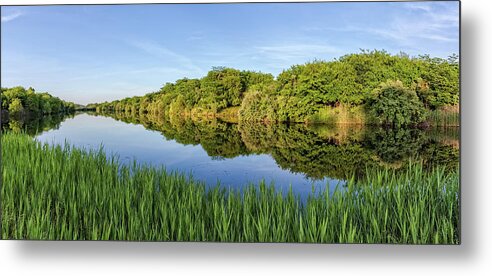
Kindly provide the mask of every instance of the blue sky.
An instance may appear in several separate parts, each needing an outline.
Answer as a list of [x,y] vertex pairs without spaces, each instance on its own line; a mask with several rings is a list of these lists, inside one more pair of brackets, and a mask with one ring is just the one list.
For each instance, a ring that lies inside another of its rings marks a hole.
[[459,51],[459,2],[414,2],[398,3],[370,2],[366,3],[329,3],[172,5],[61,6],[1,7],[1,86],[6,87],[21,85],[27,87],[32,86],[38,91],[46,91],[63,99],[83,104],[117,99],[157,91],[163,84],[183,77],[196,78],[202,77],[214,66],[223,66],[271,73],[275,75],[295,64],[299,64],[316,59],[331,60],[344,54],[357,52],[361,49],[384,49],[392,53],[403,51],[411,55],[426,54],[444,58]]

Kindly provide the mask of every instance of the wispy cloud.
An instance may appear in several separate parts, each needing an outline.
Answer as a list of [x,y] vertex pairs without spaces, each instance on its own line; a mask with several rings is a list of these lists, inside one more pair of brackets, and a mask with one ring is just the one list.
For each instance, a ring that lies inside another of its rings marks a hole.
[[408,46],[412,46],[413,44],[417,43],[422,39],[443,42],[452,42],[458,40],[457,34],[448,33],[423,22],[415,22],[411,23],[404,20],[400,22],[395,22],[390,28],[352,28],[352,30],[360,32],[365,32],[395,41],[396,43]]
[[406,3],[404,6],[406,10],[398,12],[398,15],[390,16],[388,23],[383,26],[379,26],[376,24],[371,24],[363,26],[359,25],[348,25],[341,27],[316,27],[306,28],[306,31],[319,32],[323,31],[336,32],[343,32],[356,34],[369,34],[391,42],[397,45],[416,49],[421,47],[422,44],[429,43],[442,43],[457,42],[459,39],[459,32],[457,31],[459,24],[459,11],[455,6],[439,3],[422,3],[417,2],[413,3]]
[[290,45],[264,46],[259,46],[255,48],[262,53],[266,53],[272,55],[280,55],[283,57],[302,56],[300,57],[306,56],[310,56],[316,54],[336,53],[340,50],[330,45],[316,44],[292,44]]
[[2,15],[1,18],[1,22],[8,22],[16,19],[17,18],[18,18],[24,15],[24,13],[20,12],[16,12],[8,15]]
[[256,46],[248,47],[242,50],[237,49],[225,58],[223,52],[222,55],[217,54],[217,60],[220,60],[220,63],[225,65],[236,66],[239,64],[246,68],[250,68],[252,64],[261,64],[267,71],[274,72],[287,68],[293,64],[303,63],[309,60],[320,59],[329,59],[338,55],[343,51],[331,45],[323,43],[307,43],[285,42],[283,43],[267,44],[267,43]]
[[327,55],[331,55],[335,54],[340,53],[340,50],[330,45],[322,44],[284,44],[282,45],[260,46],[255,47],[256,55],[266,59],[288,61],[306,59],[320,58]]
[[433,9],[427,4],[425,3],[421,3],[416,2],[412,3],[405,3],[405,8],[409,9],[410,10],[419,10],[427,12],[429,12]]
[[456,6],[445,3],[417,3],[406,3],[405,6],[409,12],[407,15],[395,17],[387,28],[374,29],[368,28],[367,31],[381,36],[394,39],[397,43],[408,45],[422,42],[419,40],[427,40],[439,42],[449,42],[458,41],[460,35],[456,30],[459,25],[459,12]]
[[178,66],[198,73],[202,73],[205,71],[198,66],[189,58],[176,52],[175,52],[164,46],[153,42],[145,41],[131,41],[127,42],[132,46],[137,48],[155,57],[162,59]]
[[200,33],[198,33],[190,35],[187,39],[189,41],[194,41],[201,40],[205,39],[205,35],[204,35]]
[[276,74],[294,64],[300,64],[311,60],[320,59],[327,60],[343,54],[343,50],[336,47],[325,42],[306,42],[306,37],[297,37],[287,41],[266,42],[255,45],[249,45],[242,47],[224,47],[224,45],[217,45],[205,48],[199,60],[200,64],[207,64],[211,66],[229,66],[240,69],[248,70],[257,69]]
[[89,80],[104,79],[110,77],[114,77],[127,78],[130,76],[136,76],[140,77],[144,76],[161,74],[162,75],[166,74],[175,75],[185,75],[190,72],[186,70],[170,67],[149,67],[151,68],[146,68],[123,70],[118,70],[107,72],[105,68],[99,68],[88,74],[83,75],[79,75],[71,77],[67,80],[72,81]]

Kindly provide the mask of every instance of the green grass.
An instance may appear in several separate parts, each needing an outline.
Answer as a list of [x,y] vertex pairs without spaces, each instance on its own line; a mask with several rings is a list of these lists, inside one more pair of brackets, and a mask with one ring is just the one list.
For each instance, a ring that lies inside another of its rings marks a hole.
[[[322,108],[312,115],[307,118],[306,122],[310,124],[326,124],[330,125],[343,124],[376,125],[378,124],[374,118],[365,114],[363,106],[347,107],[349,106],[340,106],[338,107],[326,107]],[[455,105],[453,106],[445,106],[435,110],[429,110],[428,116],[426,121],[429,125],[437,127],[460,127],[460,120],[459,105]]]
[[341,124],[357,124],[362,125],[366,123],[366,117],[362,106],[351,107],[347,106],[339,106],[337,107],[326,107],[322,108],[312,115],[307,118],[306,122],[310,124],[326,124],[330,125]]
[[242,193],[218,188],[206,189],[204,184],[190,179],[182,174],[167,172],[163,169],[136,165],[129,167],[121,165],[116,158],[109,158],[101,151],[86,151],[67,146],[61,147],[42,144],[23,134],[5,133],[2,137],[2,169],[3,184],[1,190],[2,216],[2,239],[99,240],[205,241],[244,242],[311,242],[334,243],[378,243],[459,244],[459,170],[447,171],[442,168],[427,172],[418,164],[409,166],[404,173],[396,173],[389,170],[369,171],[365,179],[358,182],[350,180],[345,191],[337,190],[329,197],[330,191],[310,196],[304,204],[291,191],[285,195],[266,185],[251,186]]

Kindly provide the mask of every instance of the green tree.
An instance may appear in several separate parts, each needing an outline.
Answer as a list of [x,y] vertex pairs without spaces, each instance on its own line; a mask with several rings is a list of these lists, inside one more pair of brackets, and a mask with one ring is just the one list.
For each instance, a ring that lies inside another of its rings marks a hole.
[[24,108],[20,99],[16,98],[14,98],[11,102],[8,109],[9,113],[13,115],[17,115],[24,111]]
[[459,65],[457,62],[457,57],[455,56],[450,57],[449,61],[438,58],[431,58],[427,56],[423,56],[419,58],[424,61],[424,69],[420,79],[419,77],[420,85],[418,88],[417,93],[426,106],[435,109],[447,105],[455,105],[459,103]]
[[[418,97],[416,108],[421,106],[418,102],[423,103],[426,109],[438,109],[459,103],[459,71],[458,56],[454,55],[446,60],[427,56],[412,57],[404,53],[392,55],[384,51],[363,50],[359,53],[346,55],[331,61],[315,61],[300,65],[295,65],[279,74],[276,79],[270,74],[251,71],[244,71],[223,67],[215,67],[202,79],[181,79],[173,83],[166,83],[160,90],[141,97],[127,98],[109,103],[102,103],[97,106],[102,110],[114,110],[134,113],[140,110],[140,113],[167,114],[173,104],[172,113],[180,112],[205,113],[219,113],[230,107],[238,107],[241,119],[256,121],[279,121],[306,122],[316,114],[349,114],[343,110],[360,110],[369,105],[368,101],[378,99],[372,94],[375,89],[381,89],[379,85],[390,80],[400,80],[403,87],[409,87]],[[9,103],[9,99],[16,97],[24,99],[20,90],[14,94],[2,95],[2,104]],[[392,119],[388,122],[385,118],[385,124],[409,124],[405,119]],[[415,101],[414,97],[399,95],[400,98],[408,97]]]
[[374,90],[369,99],[367,105],[370,114],[376,123],[386,125],[401,126],[416,125],[422,122],[426,119],[427,112],[422,102],[420,102],[416,92],[404,87],[401,81],[388,81],[381,84],[378,88]]
[[241,74],[239,70],[228,68],[221,68],[223,67],[210,71],[201,81],[201,90],[204,98],[209,98],[209,100],[205,101],[208,105],[212,105],[211,100],[216,103],[217,111],[232,106],[238,106],[241,104],[242,98],[245,88],[241,79]]
[[185,111],[184,110],[186,106],[185,100],[183,95],[178,95],[176,99],[171,103],[169,109],[169,113],[173,115],[178,115]]

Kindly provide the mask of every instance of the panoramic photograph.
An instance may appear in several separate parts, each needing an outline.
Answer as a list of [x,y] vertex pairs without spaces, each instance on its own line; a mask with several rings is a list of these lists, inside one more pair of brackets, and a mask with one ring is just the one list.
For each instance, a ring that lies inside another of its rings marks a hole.
[[123,241],[360,244],[460,244],[460,1],[418,1],[414,2],[343,2],[279,3],[1,6],[1,240],[100,240]]

